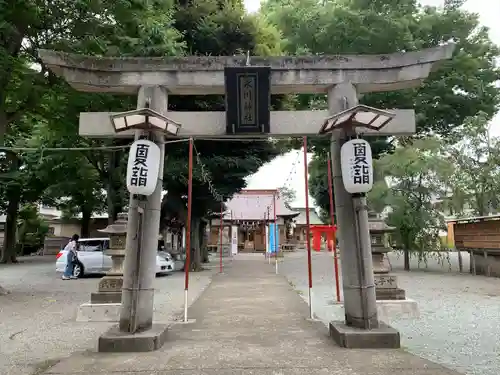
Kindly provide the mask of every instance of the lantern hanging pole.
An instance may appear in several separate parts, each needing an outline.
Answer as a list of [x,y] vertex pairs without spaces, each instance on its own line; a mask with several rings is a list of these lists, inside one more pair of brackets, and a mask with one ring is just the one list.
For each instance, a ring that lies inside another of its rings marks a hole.
[[310,319],[313,319],[314,315],[313,316],[312,285],[312,269],[311,248],[310,237],[311,233],[310,222],[309,209],[308,174],[307,151],[307,138],[305,135],[303,138],[303,149],[304,167],[305,189],[305,195],[306,217],[306,226],[307,230],[306,241],[307,250],[308,270],[308,293],[309,307]]
[[190,254],[191,252],[191,221],[192,199],[192,190],[193,168],[193,140],[191,137],[189,140],[189,148],[188,171],[188,195],[187,212],[186,235],[186,254],[185,275],[185,282],[184,305],[184,322],[187,323],[188,321],[187,311],[188,309],[188,298],[189,276],[189,271],[191,264]]
[[327,160],[328,176],[329,199],[330,207],[330,211],[331,225],[333,233],[333,238],[332,249],[334,261],[334,272],[336,292],[336,298],[337,302],[340,302],[340,290],[338,260],[338,256],[335,242],[335,228],[334,211],[333,196],[332,177],[331,162],[330,153],[328,152]]
[[219,272],[222,273],[223,271],[223,261],[222,257],[223,245],[223,218],[224,208],[223,210],[224,205],[222,201],[221,203],[220,216],[220,226],[219,230],[220,238],[220,245],[219,264]]

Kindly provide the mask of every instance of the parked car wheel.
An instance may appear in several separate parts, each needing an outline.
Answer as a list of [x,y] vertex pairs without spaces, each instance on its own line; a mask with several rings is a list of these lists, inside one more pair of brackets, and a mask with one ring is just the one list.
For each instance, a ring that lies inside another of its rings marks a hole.
[[73,276],[76,277],[80,278],[84,276],[84,265],[79,262],[75,264],[73,270]]

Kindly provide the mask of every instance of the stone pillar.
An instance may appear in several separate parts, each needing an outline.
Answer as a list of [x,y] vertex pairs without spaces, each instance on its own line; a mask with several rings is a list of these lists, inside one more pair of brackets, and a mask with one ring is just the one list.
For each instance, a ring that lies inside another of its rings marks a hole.
[[[331,149],[335,206],[337,210],[338,226],[338,235],[342,259],[341,263],[345,314],[345,325],[366,329],[378,327],[377,310],[371,254],[360,254],[361,249],[357,246],[359,235],[356,230],[354,199],[345,189],[342,180],[342,176],[340,156],[340,148],[349,139],[346,133],[341,131],[337,131],[332,134]],[[358,104],[357,94],[353,84],[345,83],[336,86],[328,92],[329,114],[335,114]],[[362,270],[360,260],[363,256],[364,266]],[[368,222],[365,227],[368,228]]]
[[[368,215],[365,196],[359,196],[355,197],[347,192],[343,184],[340,154],[341,147],[348,139],[348,132],[339,130],[332,133],[331,144],[331,150],[334,196],[338,222],[338,237],[342,256],[341,260],[345,322],[329,322],[329,333],[339,346],[350,348],[400,348],[400,343],[399,331],[378,321],[378,316],[370,241]],[[351,83],[342,83],[328,91],[329,112],[334,114],[358,104],[356,90]]]
[[[165,152],[165,146],[162,134],[149,134],[160,147],[160,166],[159,175],[155,192],[144,201],[137,202],[139,215],[139,226],[137,233],[127,233],[127,236],[139,234],[137,246],[130,248],[131,252],[126,254],[126,272],[124,276],[122,303],[119,326],[121,331],[132,333],[151,329],[153,321],[154,285],[160,219],[161,199],[163,187],[163,171]],[[138,107],[146,107],[146,103],[149,103],[149,108],[162,114],[166,114],[167,108],[167,93],[165,88],[156,86],[154,87],[143,87],[139,92]]]
[[110,240],[109,249],[104,250],[104,254],[111,257],[112,264],[111,268],[104,277],[100,280],[97,293],[91,293],[91,304],[96,304],[121,303],[123,280],[123,274],[126,242],[127,224],[127,213],[120,213],[116,222],[103,229],[98,232],[109,234]]
[[177,253],[178,251],[178,236],[177,232],[174,232],[172,236],[172,245],[173,251]]
[[[163,170],[165,154],[165,146],[163,134],[149,132],[148,136],[153,139],[160,149],[160,159],[159,174],[155,191],[145,199],[140,199],[132,195],[129,204],[129,218],[127,231],[126,252],[122,293],[122,301],[118,326],[112,328],[99,337],[98,348],[99,352],[138,352],[153,351],[159,349],[166,340],[167,325],[157,324],[153,325],[154,289],[154,281],[156,274],[156,261],[159,233],[161,202],[163,186]],[[153,87],[143,87],[139,90],[138,103],[139,108],[149,107],[153,110],[165,115],[167,111],[167,93],[164,87],[155,86]]]

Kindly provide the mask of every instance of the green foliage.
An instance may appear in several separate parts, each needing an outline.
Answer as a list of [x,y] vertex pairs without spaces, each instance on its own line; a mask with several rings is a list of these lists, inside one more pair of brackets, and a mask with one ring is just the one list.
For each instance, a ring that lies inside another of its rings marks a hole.
[[393,153],[382,156],[375,164],[376,171],[383,178],[378,181],[368,196],[369,204],[375,207],[390,207],[387,223],[397,228],[394,236],[398,248],[419,253],[439,250],[441,246],[439,232],[445,228],[443,215],[435,207],[436,200],[447,194],[442,182],[449,173],[452,167],[442,154],[441,141],[436,138],[424,138],[426,139],[415,140],[403,147],[396,148]]
[[[45,139],[52,137],[50,143],[71,143],[74,147],[82,141],[72,133],[70,139],[64,139],[67,128],[77,129],[78,111],[70,112],[67,104],[72,102],[74,110],[79,106],[86,111],[99,96],[86,100],[90,97],[75,92],[48,70],[39,59],[37,51],[41,48],[54,49],[78,53],[97,55],[142,55],[153,56],[174,55],[182,52],[185,44],[180,40],[181,34],[172,25],[173,5],[167,1],[121,0],[117,1],[99,0],[81,0],[70,2],[57,1],[47,2],[22,0],[18,1],[0,1],[0,146],[24,143],[29,140],[31,131],[37,123],[45,122],[47,133]],[[33,201],[39,199],[42,193],[51,183],[46,174],[47,168],[37,166],[47,160],[40,152],[38,164],[22,153],[8,152],[1,160],[0,170],[4,173],[0,181],[0,192],[7,217],[4,249],[3,247],[1,261],[15,261],[15,231],[19,205],[24,201]],[[56,181],[62,180],[67,174],[50,177]],[[101,95],[102,104],[114,97]],[[121,107],[128,100],[121,98],[115,100],[124,103],[113,107]],[[38,169],[42,170],[42,175],[35,174]]]
[[[443,183],[448,187],[448,193],[443,202],[443,207],[449,210],[452,215],[460,217],[473,215],[482,216],[498,212],[500,205],[498,193],[500,189],[500,137],[490,137],[488,115],[480,112],[477,116],[468,118],[457,130],[460,135],[450,139],[450,144],[444,149],[453,168]],[[465,212],[466,205],[473,211]]]
[[[257,15],[247,15],[240,3],[217,2],[206,0],[198,0],[190,2],[180,2],[174,16],[176,29],[184,30],[184,39],[188,53],[196,55],[225,55],[246,54],[248,50],[252,55],[280,54],[280,36],[276,28],[270,26],[264,18]],[[207,182],[210,181],[214,190],[226,200],[245,186],[245,178],[256,171],[266,162],[283,152],[283,144],[274,142],[210,141],[195,141],[195,157],[193,175],[193,217],[198,219],[214,211],[220,212],[220,202],[215,200]],[[168,144],[168,158],[165,164],[164,184],[169,193],[164,197],[162,214],[164,225],[173,219],[186,220],[185,208],[186,204],[188,175],[187,160],[188,144]],[[224,96],[215,96],[169,97],[169,109],[180,111],[225,111]],[[273,98],[274,107],[278,107],[284,102],[279,98]]]
[[[424,136],[431,133],[451,136],[467,117],[483,112],[489,120],[497,110],[500,97],[494,83],[500,79],[500,70],[493,64],[500,51],[488,38],[487,29],[479,25],[478,16],[460,9],[461,1],[445,1],[445,8],[423,7],[413,0],[392,1],[343,0],[320,2],[309,0],[267,0],[262,6],[261,13],[272,24],[278,28],[285,39],[283,43],[286,52],[290,54],[367,54],[412,51],[435,46],[453,40],[458,44],[453,59],[441,64],[420,87],[398,91],[366,94],[360,99],[361,103],[380,108],[414,108],[417,115],[417,136]],[[312,142],[311,148],[315,153],[310,169],[310,183],[311,193],[323,211],[328,212],[326,158],[329,141],[324,139]],[[326,97],[317,95],[301,95],[295,100],[299,108],[326,109]],[[390,151],[392,145],[380,138],[375,153]]]
[[49,227],[38,213],[38,206],[31,204],[22,207],[19,213],[18,228],[18,241],[17,245],[19,254],[28,254],[38,250],[43,247],[45,238],[48,232]]
[[285,186],[282,187],[278,189],[280,197],[281,197],[286,204],[290,205],[296,198],[296,191],[292,188]]

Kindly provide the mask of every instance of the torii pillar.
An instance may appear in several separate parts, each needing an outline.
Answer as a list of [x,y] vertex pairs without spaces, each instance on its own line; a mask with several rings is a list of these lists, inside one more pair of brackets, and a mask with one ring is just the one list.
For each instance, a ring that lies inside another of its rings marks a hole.
[[[260,105],[239,102],[238,106],[246,111],[254,110],[244,120],[227,122],[228,115],[239,95],[226,95],[229,112],[167,112],[167,108],[157,110],[182,126],[178,137],[228,138],[255,137],[280,137],[317,136],[325,119],[332,114],[356,105],[359,95],[370,92],[399,90],[418,86],[429,74],[435,64],[452,56],[455,45],[451,44],[414,52],[380,55],[305,56],[299,57],[252,57],[248,62],[246,56],[207,56],[147,58],[121,58],[93,57],[40,50],[39,55],[46,66],[67,80],[70,85],[79,91],[137,94],[141,89],[155,87],[153,91],[173,95],[224,95],[226,91],[225,68],[237,69],[246,78],[250,69],[266,67],[269,81],[253,85],[255,91],[245,96],[259,101]],[[371,255],[365,260],[363,270],[359,265],[354,243],[353,203],[342,184],[339,155],[340,146],[344,141],[339,134],[332,134],[332,153],[335,183],[334,191],[338,217],[338,234],[342,256],[342,269],[344,296],[345,322],[334,325],[334,337],[341,347],[399,347],[399,333],[390,327],[378,324],[374,285],[361,285],[360,275],[364,273],[368,275],[364,280],[373,281],[373,267]],[[269,111],[269,94],[301,94],[328,94],[329,111]],[[134,131],[115,132],[110,119],[110,112],[100,113],[81,113],[79,134],[88,137],[134,137]],[[397,116],[380,131],[365,131],[363,136],[409,135],[415,132],[415,112],[411,109],[390,110]],[[135,313],[143,315],[139,320],[149,320],[153,307],[149,304]],[[138,340],[137,336],[124,334],[116,340]],[[160,99],[167,105],[166,97]],[[130,258],[125,264],[132,264]]]

